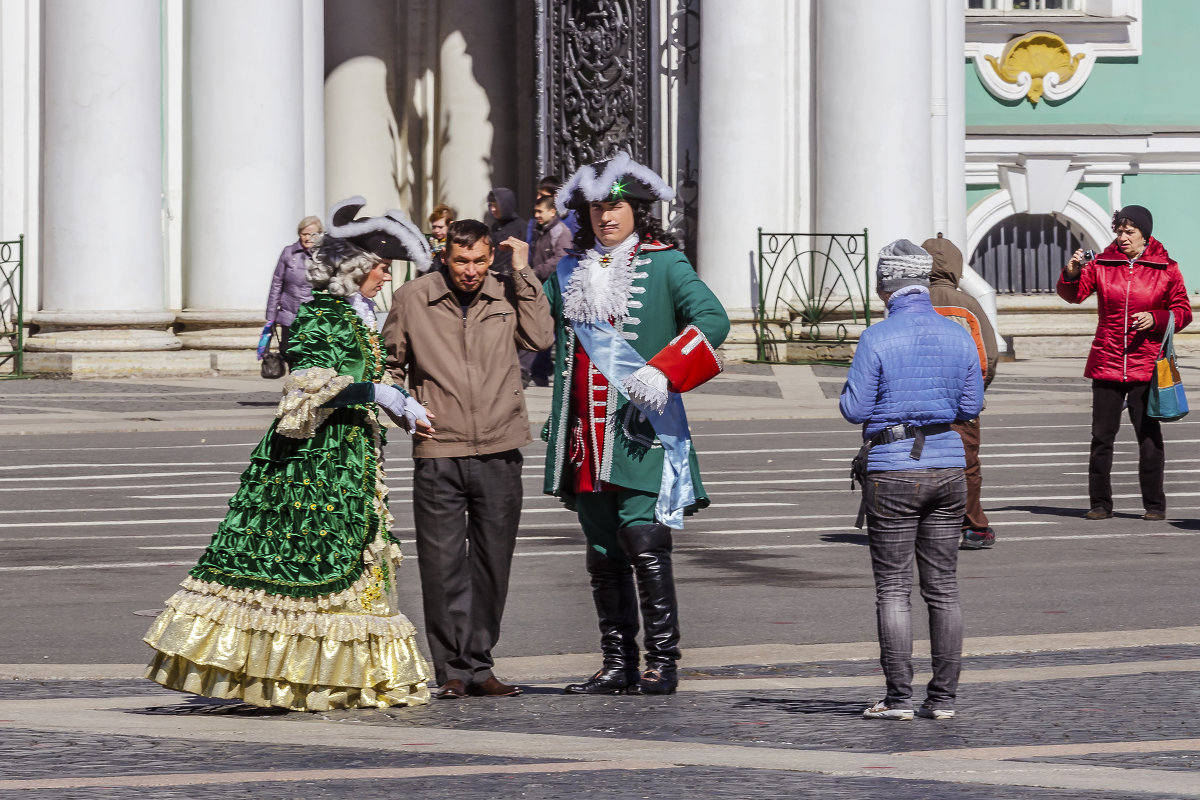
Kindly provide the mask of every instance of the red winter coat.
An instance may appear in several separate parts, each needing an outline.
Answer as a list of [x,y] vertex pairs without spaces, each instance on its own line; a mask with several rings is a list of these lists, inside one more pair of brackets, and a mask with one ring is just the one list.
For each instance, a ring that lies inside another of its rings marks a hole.
[[[1096,334],[1086,363],[1085,376],[1092,379],[1123,382],[1150,381],[1170,311],[1174,311],[1176,331],[1185,328],[1192,319],[1191,307],[1180,271],[1160,242],[1150,237],[1140,257],[1131,262],[1119,249],[1115,240],[1091,262],[1085,264],[1076,280],[1067,280],[1064,271],[1057,284],[1057,292],[1066,302],[1079,303],[1095,292],[1098,298],[1098,322]],[[1154,327],[1146,332],[1131,329],[1131,315],[1142,311],[1152,312],[1154,319]]]

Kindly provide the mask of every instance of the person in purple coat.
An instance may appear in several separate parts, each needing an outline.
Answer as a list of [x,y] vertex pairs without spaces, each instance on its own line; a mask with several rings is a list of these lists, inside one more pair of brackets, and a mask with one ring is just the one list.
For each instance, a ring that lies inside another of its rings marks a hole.
[[268,326],[279,325],[281,339],[279,351],[286,354],[290,329],[300,306],[312,298],[312,290],[306,274],[311,247],[324,230],[321,220],[315,216],[307,216],[298,223],[298,240],[284,248],[279,257],[272,278],[265,316]]

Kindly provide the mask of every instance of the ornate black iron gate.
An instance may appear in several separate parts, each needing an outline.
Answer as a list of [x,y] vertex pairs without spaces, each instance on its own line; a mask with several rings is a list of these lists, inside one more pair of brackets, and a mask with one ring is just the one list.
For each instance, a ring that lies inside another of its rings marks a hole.
[[652,142],[651,3],[647,0],[541,0],[538,7],[539,25],[539,170],[568,177],[579,167],[624,150],[641,163],[654,164]]
[[676,232],[687,252],[694,256],[697,193],[699,76],[698,71],[700,0],[539,0],[537,8],[538,174],[570,175],[579,167],[622,151],[659,172],[676,190],[677,198],[661,209],[664,226]]

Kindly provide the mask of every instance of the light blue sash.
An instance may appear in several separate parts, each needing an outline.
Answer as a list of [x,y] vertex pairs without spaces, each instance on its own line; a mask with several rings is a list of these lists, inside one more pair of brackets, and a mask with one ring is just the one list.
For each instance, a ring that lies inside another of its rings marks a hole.
[[[668,390],[668,401],[662,413],[645,408],[630,400],[651,423],[664,450],[663,472],[655,511],[656,520],[672,528],[683,529],[683,510],[695,503],[695,496],[689,464],[690,433],[681,396]],[[609,322],[571,323],[576,335],[595,366],[624,397],[629,398],[624,386],[625,378],[647,363]],[[567,286],[567,280],[576,263],[576,259],[567,257],[560,262],[558,274],[561,291]],[[616,420],[609,420],[607,424],[616,424]]]

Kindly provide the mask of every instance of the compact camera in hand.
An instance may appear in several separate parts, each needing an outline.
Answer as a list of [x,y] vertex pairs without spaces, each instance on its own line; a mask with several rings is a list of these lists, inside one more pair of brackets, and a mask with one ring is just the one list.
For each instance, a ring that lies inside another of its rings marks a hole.
[[1085,263],[1089,262],[1094,261],[1096,257],[1096,251],[1089,249],[1085,250],[1083,256]]

